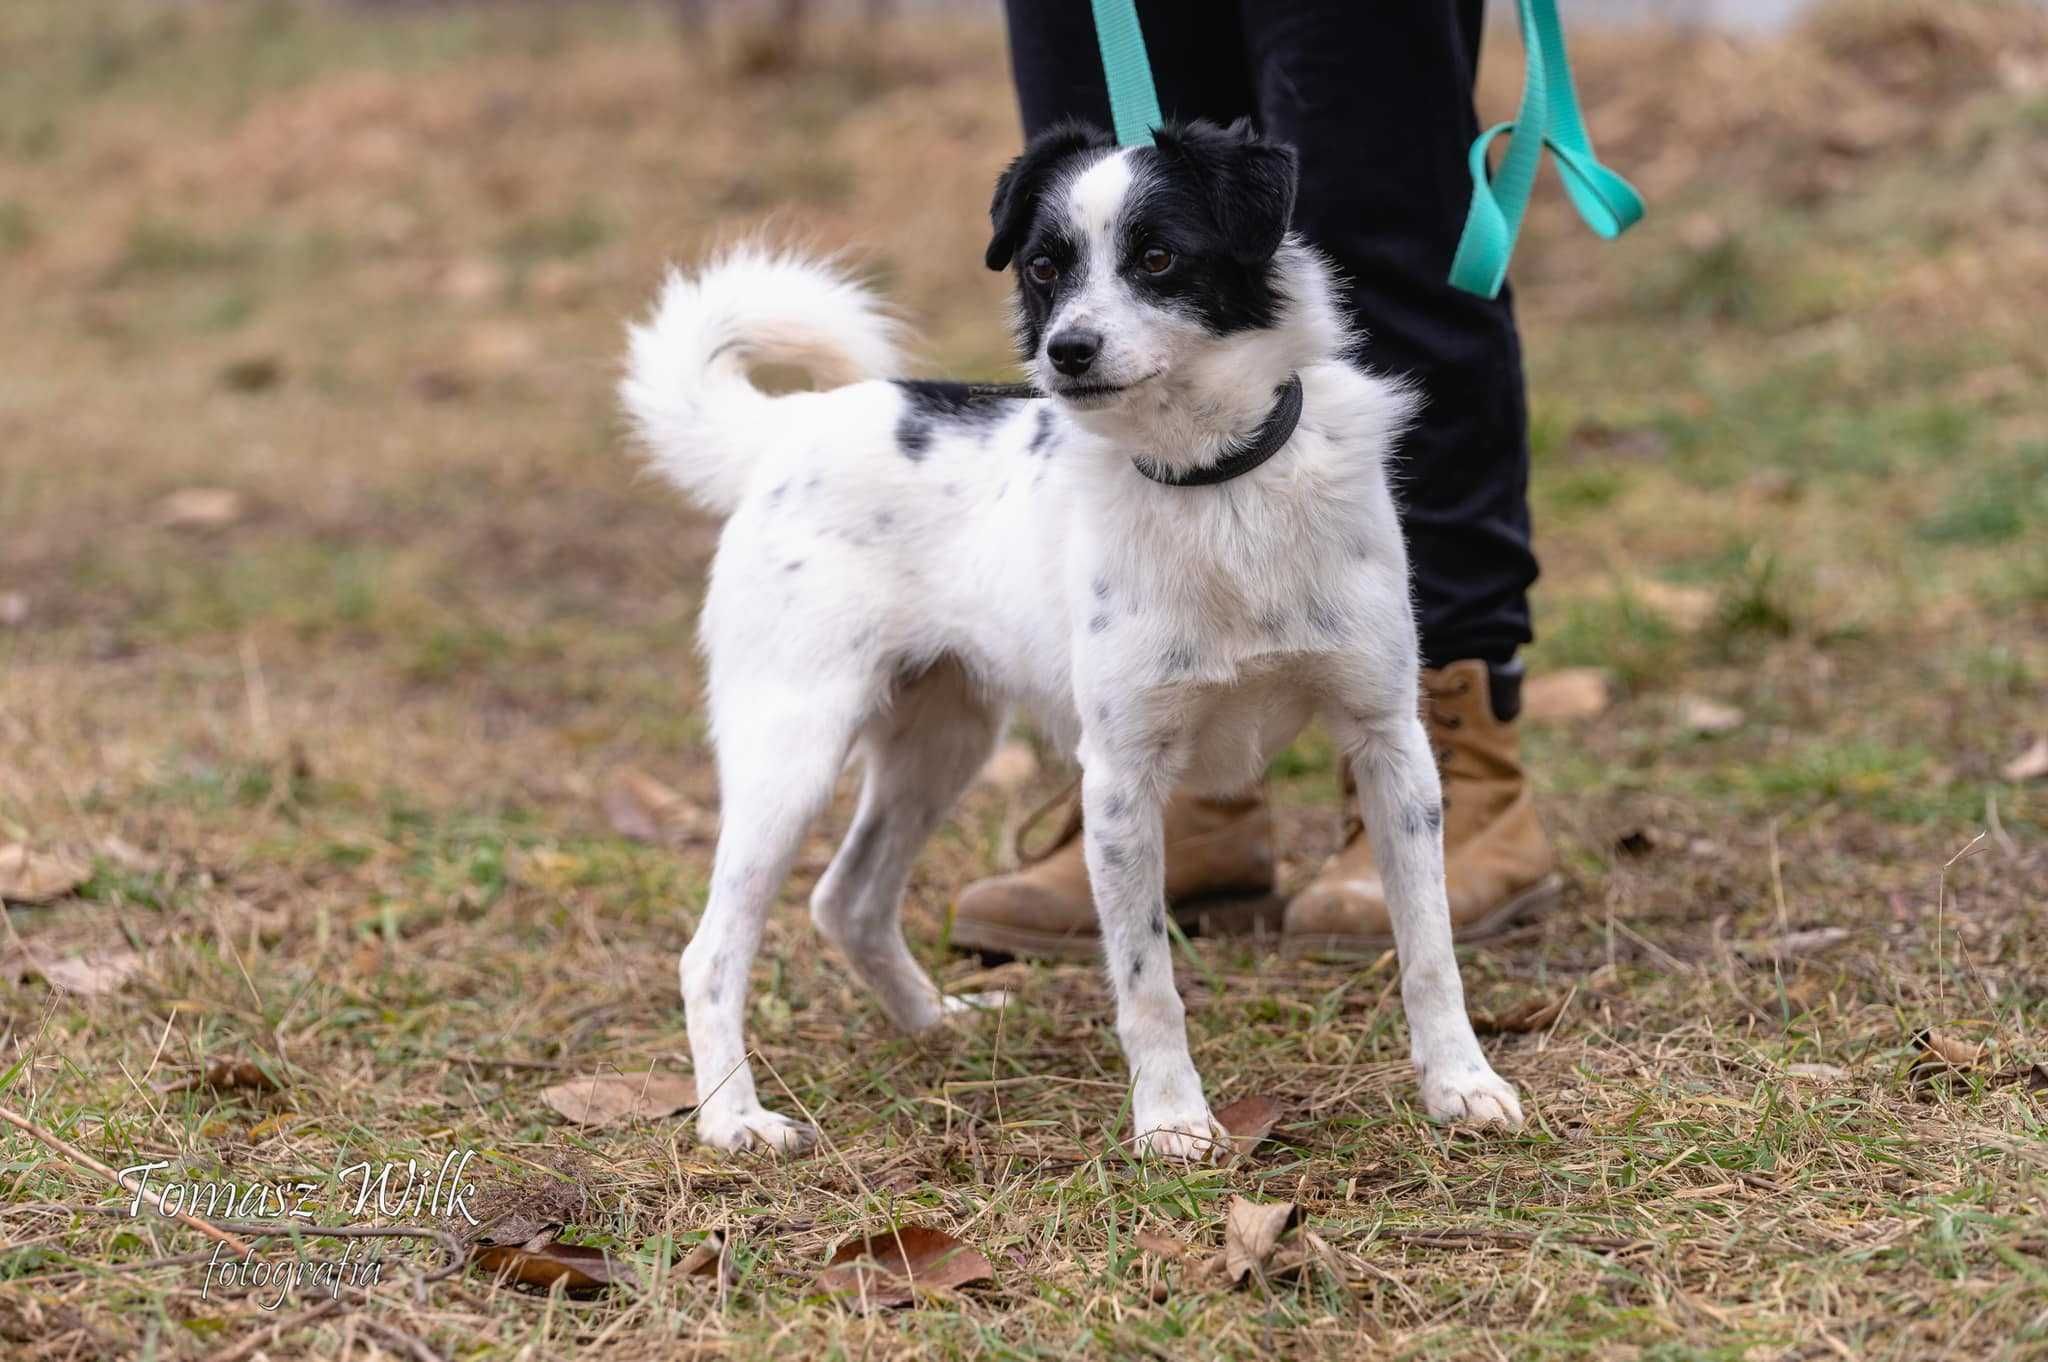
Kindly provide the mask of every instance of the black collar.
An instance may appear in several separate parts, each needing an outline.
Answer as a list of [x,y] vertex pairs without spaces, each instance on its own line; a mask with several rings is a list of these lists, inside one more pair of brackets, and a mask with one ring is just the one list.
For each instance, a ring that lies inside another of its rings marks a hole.
[[1255,469],[1276,454],[1289,440],[1295,431],[1303,409],[1303,388],[1298,374],[1292,374],[1275,392],[1275,404],[1263,423],[1253,434],[1213,464],[1181,472],[1168,471],[1145,459],[1133,459],[1134,466],[1145,477],[1163,485],[1178,487],[1208,486],[1235,479]]

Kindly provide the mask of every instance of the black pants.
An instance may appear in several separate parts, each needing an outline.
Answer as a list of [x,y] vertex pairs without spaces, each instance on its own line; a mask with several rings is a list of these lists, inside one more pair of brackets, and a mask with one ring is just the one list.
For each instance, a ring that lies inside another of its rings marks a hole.
[[[1526,593],[1538,573],[1530,542],[1525,398],[1519,342],[1508,295],[1490,302],[1453,290],[1445,280],[1469,202],[1467,150],[1477,131],[1473,92],[1484,0],[1408,0],[1380,5],[1340,0],[1140,0],[1137,7],[1164,115],[1225,121],[1248,115],[1263,132],[1296,146],[1302,165],[1295,228],[1337,262],[1373,368],[1419,379],[1428,403],[1394,465],[1413,569],[1425,665],[1475,657],[1504,664],[1531,635]],[[1013,67],[1027,136],[1062,117],[1080,116],[1110,127],[1110,112],[1088,0],[1006,0]]]

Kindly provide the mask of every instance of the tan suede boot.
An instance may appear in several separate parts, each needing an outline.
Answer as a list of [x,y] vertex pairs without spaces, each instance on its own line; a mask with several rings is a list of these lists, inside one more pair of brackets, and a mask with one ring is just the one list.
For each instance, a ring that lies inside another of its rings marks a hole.
[[[1251,797],[1223,800],[1177,795],[1164,810],[1166,890],[1170,911],[1188,935],[1245,934],[1260,926],[1276,931],[1282,905],[1275,893],[1271,816],[1262,791]],[[1028,862],[1022,870],[969,884],[957,897],[951,942],[958,947],[1024,957],[1088,959],[1099,951],[1099,932],[1085,865],[1077,787],[1060,834],[1046,851],[1027,858],[1019,835],[1019,859]]]
[[[1513,725],[1496,719],[1492,708],[1487,663],[1469,659],[1423,673],[1425,717],[1443,778],[1446,881],[1454,936],[1459,943],[1485,939],[1553,903],[1561,887],[1553,853],[1536,816]],[[1344,783],[1347,806],[1347,844],[1286,908],[1282,946],[1289,954],[1376,953],[1394,945],[1384,890],[1356,811],[1356,799],[1347,770]]]

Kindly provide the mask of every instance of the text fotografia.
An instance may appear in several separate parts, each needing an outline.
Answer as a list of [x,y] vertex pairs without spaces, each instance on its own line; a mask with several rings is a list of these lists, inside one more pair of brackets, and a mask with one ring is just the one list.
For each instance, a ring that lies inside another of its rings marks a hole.
[[199,1296],[205,1301],[216,1286],[257,1292],[274,1291],[267,1299],[258,1299],[260,1309],[276,1310],[286,1298],[296,1296],[309,1289],[335,1298],[345,1289],[363,1290],[380,1283],[383,1261],[351,1241],[345,1244],[339,1258],[318,1261],[301,1258],[237,1258],[224,1243],[217,1243],[208,1264]]
[[[412,1159],[373,1164],[367,1161],[343,1167],[333,1177],[340,1194],[333,1209],[353,1219],[373,1215],[422,1219],[451,1219],[458,1215],[472,1227],[479,1224],[469,1205],[476,1189],[464,1176],[474,1150],[451,1150],[437,1166]],[[237,1220],[316,1219],[321,1212],[323,1183],[307,1181],[164,1180],[152,1183],[152,1177],[170,1168],[169,1161],[157,1161],[119,1169],[121,1179],[134,1193],[127,1213],[138,1216],[145,1205],[164,1218],[186,1215]]]

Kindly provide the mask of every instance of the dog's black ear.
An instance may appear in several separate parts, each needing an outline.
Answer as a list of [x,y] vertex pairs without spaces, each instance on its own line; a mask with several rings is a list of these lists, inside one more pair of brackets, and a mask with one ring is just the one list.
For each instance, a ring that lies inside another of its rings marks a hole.
[[1290,223],[1298,177],[1298,158],[1293,146],[1263,138],[1245,118],[1222,128],[1206,122],[1169,125],[1154,131],[1155,144],[1164,155],[1183,164],[1199,184],[1235,260],[1253,266],[1270,259],[1279,246]]
[[1113,145],[1112,139],[1101,129],[1080,119],[1056,123],[1037,136],[999,177],[990,208],[993,234],[984,259],[990,270],[1007,268],[1029,229],[1036,206],[1052,173],[1071,157]]

